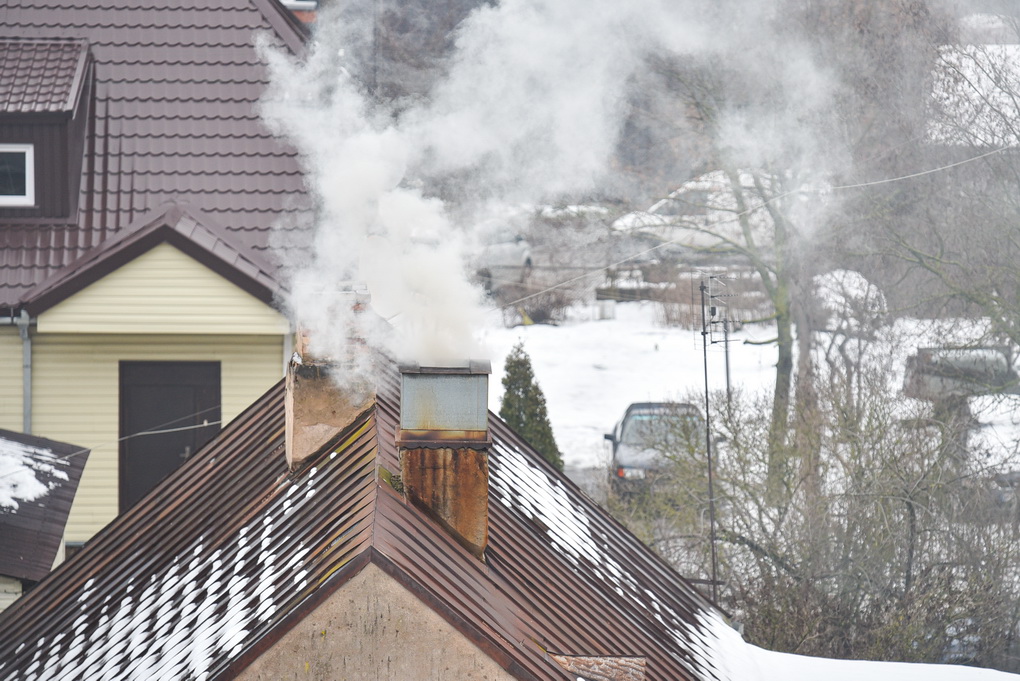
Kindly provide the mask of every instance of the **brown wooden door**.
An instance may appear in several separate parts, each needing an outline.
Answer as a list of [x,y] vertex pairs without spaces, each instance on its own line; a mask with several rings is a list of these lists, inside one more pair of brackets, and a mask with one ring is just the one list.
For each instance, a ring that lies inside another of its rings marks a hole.
[[125,512],[219,432],[220,414],[220,362],[132,362],[122,361],[120,367],[120,509]]

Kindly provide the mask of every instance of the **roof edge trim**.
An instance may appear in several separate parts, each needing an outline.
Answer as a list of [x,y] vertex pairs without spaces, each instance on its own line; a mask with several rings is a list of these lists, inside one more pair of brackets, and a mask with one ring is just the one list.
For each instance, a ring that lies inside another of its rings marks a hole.
[[276,33],[296,56],[304,58],[307,52],[307,43],[310,37],[309,31],[306,25],[299,21],[295,15],[277,0],[253,0],[253,3],[260,12],[273,28]]
[[[270,273],[268,268],[249,253],[232,244],[224,230],[210,229],[204,216],[178,204],[168,204],[154,214],[144,217],[138,228],[100,244],[72,263],[32,288],[18,299],[17,307],[26,310],[35,317],[94,283],[162,243],[168,243],[265,304],[272,307],[282,286]],[[242,271],[231,262],[219,256],[212,250],[204,247],[176,227],[185,218],[191,218],[199,228],[206,230],[231,248],[238,257],[245,259],[265,275],[266,282]]]

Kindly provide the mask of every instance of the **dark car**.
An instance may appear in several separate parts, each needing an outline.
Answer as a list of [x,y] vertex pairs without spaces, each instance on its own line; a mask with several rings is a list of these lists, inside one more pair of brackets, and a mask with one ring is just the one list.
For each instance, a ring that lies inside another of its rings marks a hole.
[[693,451],[704,451],[705,422],[699,409],[690,403],[653,402],[632,403],[627,409],[624,416],[611,433],[604,436],[612,443],[612,455],[610,472],[611,482],[618,491],[633,491],[659,475],[669,462],[669,457]]

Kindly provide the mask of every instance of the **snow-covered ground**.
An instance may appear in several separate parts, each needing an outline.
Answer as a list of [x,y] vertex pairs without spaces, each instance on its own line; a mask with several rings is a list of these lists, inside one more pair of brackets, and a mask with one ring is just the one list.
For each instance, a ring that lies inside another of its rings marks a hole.
[[[492,313],[491,324],[481,334],[492,358],[490,409],[499,412],[505,358],[515,344],[522,341],[545,397],[556,440],[568,468],[592,468],[608,464],[608,444],[603,440],[631,402],[697,399],[700,408],[704,387],[704,369],[701,332],[665,326],[660,320],[659,306],[646,301],[615,304],[613,319],[600,319],[599,308],[596,304],[572,307],[566,321],[558,325],[535,325],[504,328],[499,313]],[[749,391],[768,389],[774,379],[775,345],[751,345],[744,342],[769,340],[773,332],[769,327],[747,327],[730,335],[729,354],[731,385]],[[726,350],[721,327],[714,330],[713,338],[721,342],[709,345],[708,360],[709,385],[712,390],[726,388]]]
[[[550,420],[568,472],[591,493],[592,485],[585,483],[583,471],[606,468],[610,451],[603,435],[610,431],[632,401],[693,400],[703,409],[704,373],[701,332],[663,325],[659,305],[649,302],[616,303],[611,319],[603,319],[597,303],[572,307],[565,322],[555,325],[533,325],[504,328],[501,313],[491,312],[490,325],[479,333],[492,358],[490,409],[498,412],[503,391],[502,380],[506,356],[518,341],[523,342],[547,401]],[[731,387],[750,393],[772,390],[777,347],[766,342],[775,334],[771,326],[747,326],[730,334],[728,345]],[[971,398],[971,407],[982,426],[972,433],[972,445],[997,450],[1000,457],[1015,458],[1020,446],[1020,396]],[[890,390],[902,389],[904,361],[920,347],[955,341],[940,323],[902,319],[880,332],[871,356],[891,355]],[[722,329],[716,327],[708,351],[708,380],[712,391],[726,388],[726,344],[722,343]]]
[[[613,319],[601,319],[597,305],[577,306],[571,310],[566,321],[558,325],[537,325],[503,328],[501,315],[493,313],[490,326],[480,333],[493,358],[489,408],[499,411],[505,357],[517,341],[522,341],[544,393],[557,442],[563,454],[568,473],[591,491],[581,472],[596,470],[591,477],[603,479],[609,451],[603,438],[631,402],[677,399],[703,399],[704,375],[701,332],[664,326],[660,320],[656,303],[625,303],[616,305]],[[745,643],[738,633],[714,616],[708,617],[699,631],[707,631],[699,650],[721,678],[757,681],[787,680],[798,681],[853,681],[863,677],[892,681],[1008,681],[1020,677],[998,671],[961,666],[825,659],[768,651]],[[747,327],[730,335],[729,354],[731,385],[746,392],[769,391],[774,379],[775,345],[754,343],[770,339],[772,327]],[[990,430],[1003,440],[1012,442],[1019,429],[1013,414],[1019,396],[990,405],[981,420],[989,423],[983,441],[991,439]],[[912,342],[896,343],[890,339],[903,337],[891,326],[889,339],[882,343],[896,365],[928,339],[921,332],[925,324],[901,320]],[[709,388],[720,389],[726,386],[725,349],[721,343],[708,346]],[[902,373],[892,375],[892,383],[902,382]]]
[[[482,340],[492,352],[493,368],[489,407],[498,412],[503,391],[502,378],[505,357],[517,342],[522,342],[546,397],[554,432],[570,477],[607,464],[609,451],[602,434],[609,431],[631,402],[696,399],[700,408],[705,383],[701,332],[665,326],[660,319],[656,303],[626,303],[615,305],[614,318],[602,319],[597,305],[574,307],[566,320],[557,326],[541,324],[504,328],[500,314],[494,312],[491,325],[482,331]],[[772,679],[850,681],[864,677],[892,681],[1006,681],[1020,678],[1003,672],[959,666],[829,660],[766,650],[749,644],[719,619],[712,616],[701,624],[712,634],[704,638],[701,652],[721,678],[768,681]],[[772,337],[772,327],[751,325],[730,335],[729,358],[731,386],[747,391],[770,390],[774,379],[775,345],[754,345]],[[725,388],[725,351],[722,344],[709,346],[709,384],[712,389]],[[1009,403],[1000,403],[990,429],[1012,437],[1016,419],[1006,417],[1013,409]],[[915,342],[924,343],[921,323],[905,321]],[[887,351],[903,357],[916,351],[916,344],[908,343]],[[902,381],[902,373],[891,377],[892,382]]]

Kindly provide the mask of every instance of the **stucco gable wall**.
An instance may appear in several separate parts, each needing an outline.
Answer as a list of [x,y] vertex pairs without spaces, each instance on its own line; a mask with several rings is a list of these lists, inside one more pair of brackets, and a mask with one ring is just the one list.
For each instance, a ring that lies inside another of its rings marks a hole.
[[358,680],[434,681],[454,679],[468,681],[510,681],[514,678],[447,622],[375,565],[370,563],[352,579],[312,612],[237,677],[246,681],[265,681],[296,678],[311,681]]

